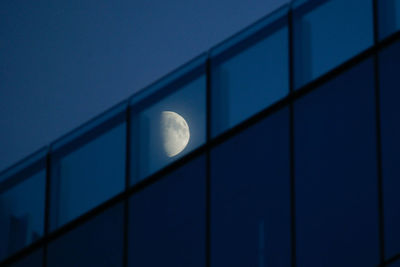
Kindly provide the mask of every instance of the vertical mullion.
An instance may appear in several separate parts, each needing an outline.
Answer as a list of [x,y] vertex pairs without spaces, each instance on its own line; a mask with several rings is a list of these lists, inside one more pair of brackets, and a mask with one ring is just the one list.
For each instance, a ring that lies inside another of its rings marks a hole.
[[205,215],[206,239],[205,237],[206,242],[205,246],[206,250],[206,266],[209,267],[211,266],[211,180],[210,167],[211,161],[210,157],[210,153],[211,146],[210,148],[211,134],[211,61],[209,53],[206,62],[206,143],[207,141],[206,148],[206,208],[206,217]]
[[[130,186],[131,160],[131,146],[130,142],[131,138],[131,129],[130,116],[131,111],[129,101],[128,101],[125,118],[126,120],[126,142],[125,175],[125,192],[127,192]],[[123,266],[126,267],[128,266],[128,242],[129,220],[129,199],[128,194],[123,194],[125,195],[124,202],[124,227],[123,234],[124,232],[123,243]]]
[[[296,230],[295,195],[295,175],[294,166],[295,168],[294,159],[294,111],[293,104],[294,98],[290,98],[289,109],[289,142],[290,170],[290,184],[291,206],[291,262],[293,267],[297,266],[296,265]],[[293,12],[291,6],[288,15],[288,30],[289,66],[289,93],[293,94],[295,89],[294,86],[294,62],[293,25]]]
[[[379,236],[380,264],[383,265],[385,260],[384,230],[383,198],[383,189],[382,166],[382,158],[381,135],[380,102],[380,89],[379,66],[379,50],[375,48],[374,59],[375,90],[376,129],[376,143],[377,165],[377,177],[378,181],[377,185],[378,195],[378,203],[379,225]],[[379,42],[379,36],[378,5],[378,0],[373,0],[373,13],[374,41],[374,45],[377,46]]]
[[44,239],[45,241],[43,247],[43,266],[46,267],[47,265],[47,255],[48,239],[47,237],[50,231],[50,198],[51,176],[51,145],[48,149],[46,156],[46,174],[45,195],[45,208],[44,229]]

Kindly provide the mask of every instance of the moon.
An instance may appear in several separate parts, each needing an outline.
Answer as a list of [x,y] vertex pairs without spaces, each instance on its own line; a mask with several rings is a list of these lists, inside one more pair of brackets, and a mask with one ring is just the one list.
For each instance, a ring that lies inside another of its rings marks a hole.
[[186,121],[182,116],[175,112],[171,111],[163,111],[161,115],[161,134],[163,143],[163,147],[165,152],[168,157],[173,157],[177,155],[184,150],[188,143],[190,138],[190,134],[189,127]]

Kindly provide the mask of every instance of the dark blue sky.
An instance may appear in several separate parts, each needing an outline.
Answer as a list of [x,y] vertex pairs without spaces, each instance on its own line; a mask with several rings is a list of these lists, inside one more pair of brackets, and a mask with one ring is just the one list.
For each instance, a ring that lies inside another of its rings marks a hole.
[[290,0],[168,0],[133,0],[129,1],[79,0],[57,1],[51,0],[1,0],[0,6],[0,170],[5,168],[136,92],[157,79],[280,6]]

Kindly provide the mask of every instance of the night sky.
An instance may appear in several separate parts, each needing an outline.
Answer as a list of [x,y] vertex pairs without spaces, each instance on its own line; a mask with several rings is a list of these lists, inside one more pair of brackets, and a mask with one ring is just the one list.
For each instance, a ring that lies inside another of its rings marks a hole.
[[46,0],[1,0],[0,6],[0,171],[47,144],[124,99],[196,56],[282,5],[290,0],[168,0],[95,1],[83,0],[54,1]]

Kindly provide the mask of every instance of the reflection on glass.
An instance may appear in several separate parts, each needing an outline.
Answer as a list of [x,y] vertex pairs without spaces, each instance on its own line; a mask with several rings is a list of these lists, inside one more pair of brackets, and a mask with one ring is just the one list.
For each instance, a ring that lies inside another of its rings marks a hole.
[[43,234],[44,224],[44,210],[45,172],[43,171],[34,175],[22,183],[12,188],[6,192],[0,195],[0,254],[1,252],[0,258],[11,254],[40,238]]
[[[145,105],[139,102],[140,108],[132,104],[131,123],[131,183],[135,183],[152,174],[201,145],[205,142],[206,138],[205,124],[205,110],[206,96],[205,92],[206,82],[204,75],[198,75],[184,84],[173,88],[169,87],[170,93],[158,98],[157,94],[145,99]],[[155,93],[163,92],[164,88],[162,88]]]
[[0,176],[0,260],[1,260],[34,242],[43,236],[44,229],[45,185],[46,178],[45,163],[45,155],[46,151],[41,151],[32,158],[28,159],[5,174]]
[[211,106],[212,115],[211,128],[212,136],[216,136],[240,123],[283,98],[289,91],[288,43],[287,8],[278,11],[238,36],[225,42],[212,50],[211,55],[212,68],[211,73]]
[[181,116],[175,112],[169,111],[163,111],[161,117],[161,131],[163,143],[164,150],[168,157],[173,157],[182,152],[187,145],[189,141],[190,135],[189,127],[185,119]]
[[373,44],[373,8],[372,0],[341,0],[319,1],[298,0],[294,2],[293,6],[294,52],[294,59],[295,67],[294,74],[296,89],[304,85],[331,70],[369,47]]
[[[103,121],[86,129],[75,139],[65,141],[60,141],[61,144],[54,149],[55,156],[52,162],[51,201],[51,207],[50,228],[53,230],[67,223],[112,197],[122,191],[125,185],[126,129],[126,124],[123,119],[117,120],[117,115],[109,120]],[[116,114],[124,114],[124,108],[117,109]]]
[[398,30],[400,29],[400,1],[398,0],[380,0],[382,1],[378,1],[379,7],[379,17],[378,15],[379,21],[379,37],[382,39],[394,33]]

